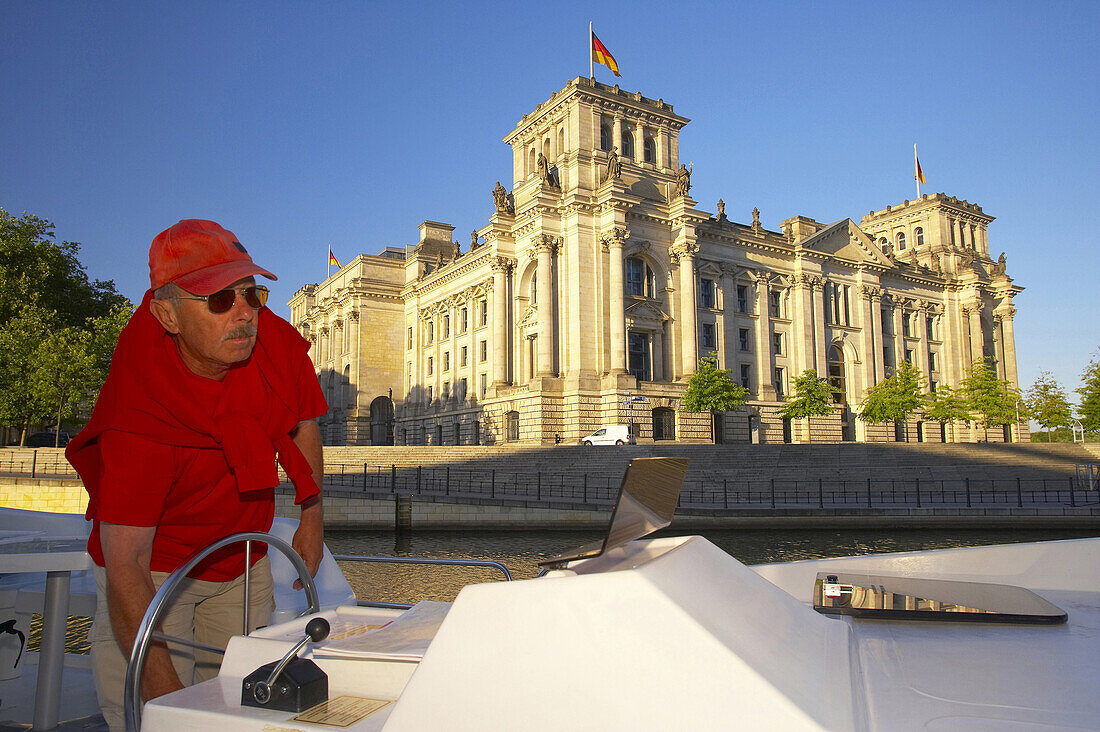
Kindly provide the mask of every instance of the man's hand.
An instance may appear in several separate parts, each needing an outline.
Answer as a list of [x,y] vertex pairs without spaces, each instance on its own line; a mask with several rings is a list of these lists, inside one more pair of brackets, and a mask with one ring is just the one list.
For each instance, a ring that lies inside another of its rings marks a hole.
[[[113,632],[126,657],[130,655],[137,630],[155,592],[150,572],[151,553],[156,527],[140,527],[101,523],[100,531],[107,581],[107,601]],[[142,680],[142,694],[145,701],[184,688],[172,664],[166,646],[156,641],[150,646]]]
[[[292,546],[305,562],[311,576],[315,576],[323,556],[323,541],[324,537],[322,496],[318,496],[301,504],[301,518],[299,526],[293,537]],[[324,469],[323,464],[323,451],[319,427],[315,420],[304,420],[297,425],[291,433],[291,437],[311,466],[313,478],[319,489],[323,490]],[[294,589],[301,589],[302,585],[301,580],[295,580]]]

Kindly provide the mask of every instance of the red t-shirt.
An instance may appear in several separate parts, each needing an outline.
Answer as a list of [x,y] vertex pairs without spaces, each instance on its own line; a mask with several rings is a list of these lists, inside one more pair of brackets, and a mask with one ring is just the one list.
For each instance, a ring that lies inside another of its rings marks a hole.
[[[245,531],[268,531],[274,515],[274,488],[241,492],[222,449],[167,445],[127,432],[109,428],[98,437],[102,468],[94,523],[88,546],[92,558],[100,567],[104,564],[99,534],[99,522],[136,526],[156,526],[151,563],[152,571],[171,572],[201,549],[230,534]],[[213,415],[229,389],[254,389],[247,380],[237,380],[233,369],[221,383],[195,375],[176,356],[169,360],[183,387],[203,411]],[[299,421],[319,416],[328,410],[310,359],[304,352],[297,367],[294,393]],[[209,557],[190,576],[211,581],[227,581],[240,575],[243,569],[244,544],[227,546]],[[261,393],[243,395],[256,409],[263,424],[263,410],[271,408],[268,395]],[[253,544],[253,561],[257,561],[267,552],[264,543]],[[240,403],[241,393],[234,393],[234,402]]]

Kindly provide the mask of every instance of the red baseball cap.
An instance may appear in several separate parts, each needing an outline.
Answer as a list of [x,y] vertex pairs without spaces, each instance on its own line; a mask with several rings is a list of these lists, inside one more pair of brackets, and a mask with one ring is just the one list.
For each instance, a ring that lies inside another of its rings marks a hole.
[[210,295],[246,277],[260,275],[276,281],[276,276],[256,265],[234,234],[212,221],[196,219],[184,219],[157,235],[151,244],[149,258],[151,290],[172,282],[195,295]]

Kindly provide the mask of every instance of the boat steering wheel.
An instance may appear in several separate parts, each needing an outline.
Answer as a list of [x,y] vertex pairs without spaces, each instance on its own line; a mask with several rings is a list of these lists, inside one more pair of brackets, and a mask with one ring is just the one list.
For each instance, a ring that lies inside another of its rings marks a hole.
[[[199,647],[192,641],[164,635],[154,630],[166,612],[169,598],[173,595],[177,587],[198,564],[210,554],[226,546],[241,542],[261,541],[284,554],[294,567],[305,590],[309,607],[304,614],[319,613],[319,595],[314,581],[304,561],[289,543],[273,535],[261,532],[241,532],[222,539],[202,550],[171,574],[163,583],[155,594],[138,627],[126,671],[124,690],[125,729],[129,732],[139,732],[141,717],[141,699],[140,688],[144,665],[149,646],[153,638],[192,647]],[[218,650],[203,646],[203,650]],[[248,597],[246,592],[245,602],[247,607]],[[247,613],[244,621],[247,628]]]

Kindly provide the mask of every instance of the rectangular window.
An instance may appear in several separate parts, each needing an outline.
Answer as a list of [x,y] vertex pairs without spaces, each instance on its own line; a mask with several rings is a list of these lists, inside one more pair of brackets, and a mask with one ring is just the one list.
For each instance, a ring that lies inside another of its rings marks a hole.
[[781,300],[782,294],[778,291],[769,291],[769,309],[771,317],[781,317]]
[[427,336],[426,340],[426,344],[429,345],[434,342],[434,321],[428,321],[426,334]]
[[429,356],[428,360],[427,371],[428,375],[432,375],[434,367],[434,361],[433,357]]
[[484,399],[487,391],[487,373],[483,373],[479,375],[479,398]]
[[441,398],[446,399],[450,396],[450,381],[447,382],[443,382],[441,393]]
[[713,309],[716,307],[716,292],[715,283],[713,279],[702,278],[699,285],[700,291],[700,306],[704,308]]
[[883,346],[883,361],[884,367],[888,369],[894,366],[894,352],[892,346]]
[[741,351],[749,351],[749,330],[746,328],[741,328],[739,331],[739,347]]
[[467,378],[463,378],[458,381],[457,387],[456,398],[463,401],[466,397],[467,389]]
[[850,313],[850,288],[847,284],[842,287],[843,293],[843,323],[846,327],[851,324]]
[[774,388],[778,399],[782,400],[785,396],[784,368],[779,367],[775,368],[774,381]]
[[450,332],[450,315],[444,315],[443,320],[443,326],[441,338],[445,339],[449,338]]
[[479,327],[483,327],[487,325],[487,300],[483,299],[479,301]]
[[824,319],[826,324],[835,324],[834,305],[835,298],[834,296],[833,285],[827,283],[823,289],[823,297]]
[[902,328],[904,337],[912,337],[912,326],[913,312],[904,312],[902,319]]
[[774,333],[772,337],[773,339],[773,353],[776,355],[783,355],[783,333]]
[[911,364],[913,363],[913,351],[910,349],[906,349],[904,353],[904,359],[906,363]]
[[737,294],[737,298],[738,312],[744,313],[748,313],[748,305],[747,286],[743,285],[738,285],[736,290]]
[[881,322],[882,332],[884,336],[893,336],[892,315],[889,308],[883,307],[881,310]]
[[934,317],[930,316],[926,316],[925,324],[926,328],[926,336],[928,340],[935,340],[934,331]]
[[413,329],[410,325],[407,330],[407,348],[412,350],[413,346]]
[[460,309],[460,333],[466,333],[468,329],[468,308],[464,307]]
[[480,348],[479,361],[484,363],[487,359],[487,341],[483,339],[480,343]]
[[930,392],[932,393],[936,393],[938,384],[936,381],[932,380],[931,379],[929,383],[930,387]]
[[450,363],[449,352],[443,352],[443,371],[446,372],[450,370]]
[[713,351],[717,349],[717,332],[715,323],[702,323],[702,331],[701,340],[702,348]]
[[747,364],[742,364],[740,367],[740,378],[742,387],[746,389],[751,389],[750,384],[751,367]]
[[626,268],[625,289],[627,295],[636,296],[644,296],[644,288],[645,266],[643,261],[631,258],[625,261]]
[[648,381],[650,377],[649,344],[649,334],[632,332],[628,332],[628,372],[636,377],[638,381]]
[[468,346],[462,346],[460,353],[460,366],[466,367],[467,363],[467,358]]
[[433,388],[430,384],[427,388],[427,400],[429,403],[433,401]]
[[929,361],[929,371],[937,371],[936,357],[936,353],[930,350],[928,355]]

